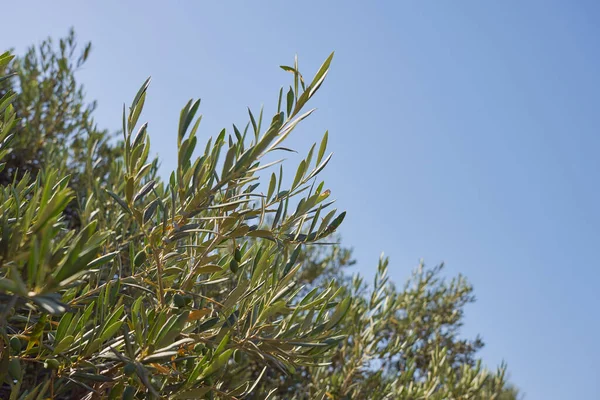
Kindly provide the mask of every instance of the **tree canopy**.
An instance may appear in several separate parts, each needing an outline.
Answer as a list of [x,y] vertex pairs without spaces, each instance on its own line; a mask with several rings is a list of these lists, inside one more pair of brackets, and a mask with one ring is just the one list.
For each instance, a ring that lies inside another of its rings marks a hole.
[[250,110],[246,124],[221,130],[204,144],[199,144],[200,100],[190,100],[183,108],[173,137],[178,149],[177,167],[167,178],[157,175],[158,160],[150,157],[149,125],[140,120],[151,80],[146,80],[123,112],[122,129],[118,136],[97,127],[93,119],[95,102],[87,102],[75,73],[88,59],[92,45],[86,43],[79,53],[73,31],[56,46],[50,38],[16,59],[9,51],[0,57],[0,397],[14,399],[115,399],[154,398],[185,399],[517,399],[518,392],[506,383],[505,365],[494,371],[486,370],[477,355],[484,341],[460,337],[465,305],[474,301],[473,288],[463,276],[445,280],[441,267],[419,266],[404,287],[397,289],[387,276],[388,259],[381,257],[372,285],[344,269],[353,263],[351,250],[337,244],[337,231],[346,213],[338,211],[319,173],[330,163],[327,132],[316,141],[302,160],[294,168],[273,156],[289,150],[283,145],[293,129],[313,112],[308,107],[329,73],[333,52],[310,79],[305,79],[295,63],[281,68],[290,74],[291,84],[278,92],[278,107],[270,119]]

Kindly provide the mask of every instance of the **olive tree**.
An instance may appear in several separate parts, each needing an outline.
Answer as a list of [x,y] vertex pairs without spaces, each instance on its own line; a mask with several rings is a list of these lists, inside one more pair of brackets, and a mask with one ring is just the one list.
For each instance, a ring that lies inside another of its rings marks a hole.
[[283,144],[296,127],[314,111],[306,107],[327,76],[333,55],[328,57],[310,81],[304,79],[296,64],[281,67],[293,78],[288,90],[279,89],[277,110],[269,120],[250,111],[244,128],[224,129],[202,146],[198,144],[200,100],[190,100],[183,108],[173,138],[178,150],[177,168],[165,179],[157,175],[158,160],[150,157],[149,125],[140,121],[150,82],[146,80],[123,113],[121,139],[117,141],[93,124],[94,103],[87,104],[74,76],[78,67],[89,58],[89,43],[78,56],[72,32],[55,50],[50,40],[16,60],[7,52],[0,60],[0,177],[0,397],[13,399],[74,398],[185,398],[377,399],[516,398],[516,391],[505,386],[504,367],[489,373],[475,355],[482,341],[459,338],[464,305],[473,301],[472,288],[462,276],[448,282],[441,278],[441,268],[419,268],[401,291],[387,279],[387,260],[382,258],[373,285],[343,271],[352,262],[351,251],[333,243],[346,213],[335,210],[329,189],[317,177],[330,161],[326,133],[295,167],[270,156],[288,150]]

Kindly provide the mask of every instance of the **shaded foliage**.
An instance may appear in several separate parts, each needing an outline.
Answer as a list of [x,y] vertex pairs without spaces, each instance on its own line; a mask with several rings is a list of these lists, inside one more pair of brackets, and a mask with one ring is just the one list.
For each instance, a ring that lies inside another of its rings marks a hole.
[[[11,142],[11,152],[4,158],[5,167],[0,173],[0,185],[7,185],[27,174],[34,179],[44,166],[61,167],[71,177],[69,185],[77,196],[83,196],[89,188],[90,174],[103,179],[107,176],[111,162],[121,154],[121,147],[112,145],[110,141],[112,137],[107,130],[99,130],[93,119],[93,113],[96,108],[96,102],[89,103],[84,100],[84,88],[76,82],[75,75],[76,71],[85,65],[91,50],[91,43],[87,43],[82,50],[78,51],[75,35],[72,30],[68,36],[60,40],[56,46],[52,39],[45,40],[38,46],[30,48],[23,57],[17,58],[9,68],[13,77],[0,83],[0,98],[8,93],[18,94],[12,101],[18,123],[14,130],[16,135]],[[79,225],[76,202],[74,201],[65,209],[70,224],[75,227]],[[0,75],[7,75],[6,66],[0,70]],[[93,159],[95,164],[88,165]]]

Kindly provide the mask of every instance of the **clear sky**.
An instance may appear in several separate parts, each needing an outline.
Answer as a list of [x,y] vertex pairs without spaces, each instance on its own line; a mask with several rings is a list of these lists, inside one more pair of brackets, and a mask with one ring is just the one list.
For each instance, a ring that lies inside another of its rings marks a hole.
[[153,149],[163,159],[163,173],[174,167],[176,129],[179,110],[190,97],[201,97],[204,116],[200,138],[216,135],[221,128],[246,122],[246,105],[257,109],[264,102],[266,116],[273,114],[279,87],[290,79],[277,65],[290,63],[297,52],[304,75],[311,76],[332,49],[337,52],[329,76],[313,103],[319,108],[290,142],[301,154],[289,158],[292,169],[315,141],[329,128],[331,149],[336,153],[323,177],[347,215],[342,230],[344,244],[354,246],[360,272],[371,276],[382,251],[391,257],[391,276],[401,284],[421,257],[430,265],[446,261],[448,276],[461,272],[473,282],[478,303],[468,308],[464,335],[481,334],[487,344],[481,355],[491,368],[506,359],[514,382],[526,393],[528,399],[600,399],[600,349],[597,338],[600,325],[600,308],[598,251],[600,247],[599,129],[600,3],[593,1],[483,1],[396,1],[201,2],[197,1],[10,2],[2,5],[0,48],[15,47],[18,52],[49,35],[60,37],[73,25],[81,41],[92,40],[94,47],[89,63],[79,76],[90,98],[100,101],[96,116],[99,126],[119,130],[122,102],[129,103],[148,74],[153,78],[143,118],[149,120]]

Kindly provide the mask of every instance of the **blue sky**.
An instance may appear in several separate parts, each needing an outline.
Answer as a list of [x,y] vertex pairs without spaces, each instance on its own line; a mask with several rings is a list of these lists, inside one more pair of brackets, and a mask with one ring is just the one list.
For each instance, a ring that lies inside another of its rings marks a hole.
[[313,103],[319,109],[296,133],[289,144],[301,153],[290,158],[289,174],[301,157],[329,129],[329,147],[336,154],[322,177],[348,215],[341,230],[345,244],[354,247],[360,273],[373,274],[380,251],[391,257],[391,276],[401,284],[421,258],[431,265],[446,261],[448,276],[463,272],[474,285],[478,303],[468,308],[464,335],[481,334],[487,344],[481,355],[491,368],[506,359],[514,382],[526,393],[528,399],[600,399],[600,350],[596,339],[600,323],[599,267],[596,249],[600,248],[599,129],[599,3],[592,1],[464,1],[191,2],[13,2],[3,5],[1,48],[15,47],[18,52],[48,36],[60,37],[73,25],[82,41],[93,40],[92,58],[79,76],[90,98],[100,101],[96,121],[103,127],[119,130],[122,103],[129,102],[147,75],[153,78],[143,118],[149,120],[153,149],[162,159],[165,172],[174,166],[176,129],[179,110],[190,97],[202,97],[201,140],[218,133],[221,128],[246,122],[246,106],[265,107],[265,115],[273,114],[279,88],[290,80],[277,66],[290,63],[297,52],[304,75],[311,76],[332,49],[337,51],[329,77]]

